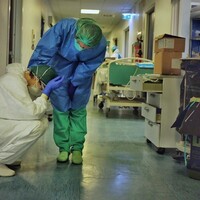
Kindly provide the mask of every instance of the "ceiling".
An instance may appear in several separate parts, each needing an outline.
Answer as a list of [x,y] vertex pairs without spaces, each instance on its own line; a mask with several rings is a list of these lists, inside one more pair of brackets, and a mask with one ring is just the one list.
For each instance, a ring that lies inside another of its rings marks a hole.
[[[114,26],[119,23],[119,22],[122,18],[122,13],[125,12],[131,12],[131,11],[135,10],[134,6],[136,2],[141,1],[139,0],[46,0],[50,6],[54,17],[56,21],[58,21],[64,18],[69,17],[79,18],[84,17],[89,17],[95,19],[97,22],[101,27],[105,35],[111,32]],[[191,4],[193,7],[191,10],[191,17],[200,17],[200,0],[191,0]],[[80,12],[81,9],[98,9],[100,10],[100,14],[96,15],[82,14]]]
[[[58,21],[61,19],[68,17],[80,18],[83,17],[89,17],[95,19],[97,22],[101,27],[104,34],[106,34],[112,31],[113,27],[117,24],[118,24],[122,17],[121,13],[124,12],[130,12],[135,9],[134,8],[134,4],[140,0],[47,0],[52,10],[55,20]],[[84,14],[80,14],[80,9],[99,9],[100,13],[98,15]]]

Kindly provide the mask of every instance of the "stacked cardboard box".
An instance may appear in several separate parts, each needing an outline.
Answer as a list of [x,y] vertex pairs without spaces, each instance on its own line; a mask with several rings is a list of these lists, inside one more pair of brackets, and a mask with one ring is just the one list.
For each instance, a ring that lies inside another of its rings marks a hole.
[[154,68],[154,72],[155,74],[172,75],[180,75],[181,71],[181,67],[180,67],[182,55],[182,51],[183,53],[185,49],[185,38],[180,37],[172,35],[167,34],[163,34],[155,38],[155,49]]

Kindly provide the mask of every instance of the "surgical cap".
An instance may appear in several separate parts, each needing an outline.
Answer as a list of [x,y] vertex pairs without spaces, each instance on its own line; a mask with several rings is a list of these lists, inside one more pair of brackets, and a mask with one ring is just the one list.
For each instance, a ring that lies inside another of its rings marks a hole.
[[57,76],[56,72],[50,67],[46,65],[42,65],[38,66],[32,66],[30,69],[30,73],[31,71],[33,75],[37,77],[40,81],[46,85],[48,82]]
[[95,25],[96,21],[94,19],[90,18],[81,18],[77,20],[76,25],[77,30],[81,28],[84,24],[90,23],[94,23]]
[[102,31],[100,27],[95,23],[89,20],[90,21],[85,21],[85,22],[78,26],[77,25],[77,29],[76,38],[82,42],[86,45],[90,47],[93,47],[97,45],[100,41],[102,37]]
[[113,53],[117,48],[117,46],[115,44],[112,48]]

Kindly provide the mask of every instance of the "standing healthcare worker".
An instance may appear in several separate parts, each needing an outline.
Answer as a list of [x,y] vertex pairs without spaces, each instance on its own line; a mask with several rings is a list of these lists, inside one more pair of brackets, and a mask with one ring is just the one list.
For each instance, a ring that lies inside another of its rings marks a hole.
[[117,46],[114,45],[112,48],[112,52],[113,52],[111,56],[112,57],[116,59],[118,59],[122,58],[122,57]]
[[[23,156],[26,151],[33,145],[40,136],[44,133],[48,126],[48,121],[46,116],[45,118],[45,112],[47,108],[47,100],[52,90],[57,88],[61,86],[63,79],[64,78],[58,77],[57,78],[54,70],[47,66],[34,67],[29,71],[23,71],[22,65],[18,63],[14,63],[6,66],[6,73],[0,77],[0,176],[11,176],[15,175],[15,171],[11,170],[6,166],[14,163]],[[30,93],[35,99],[34,101],[31,97]],[[42,85],[46,87],[43,90]]]
[[85,136],[87,132],[86,117],[86,106],[89,100],[91,90],[92,78],[94,73],[104,60],[105,56],[107,42],[103,35],[101,30],[94,20],[87,18],[78,19],[68,18],[60,21],[47,31],[40,40],[29,62],[29,68],[36,65],[46,64],[52,67],[58,75],[64,75],[64,85],[52,92],[50,98],[53,108],[54,132],[54,140],[59,149],[59,154],[57,158],[57,162],[68,162],[69,154],[72,153],[72,164],[82,164],[82,153],[85,140]]

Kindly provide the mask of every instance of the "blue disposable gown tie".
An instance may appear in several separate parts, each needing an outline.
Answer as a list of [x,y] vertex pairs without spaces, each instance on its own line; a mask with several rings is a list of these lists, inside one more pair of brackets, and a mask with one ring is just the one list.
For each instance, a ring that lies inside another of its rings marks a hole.
[[[31,67],[32,66],[43,65],[45,64],[51,66],[55,70],[57,74],[65,77],[64,81],[62,86],[51,93],[50,98],[53,107],[62,112],[68,111],[70,109],[78,109],[82,108],[86,106],[89,100],[91,88],[93,74],[103,61],[105,57],[106,47],[107,43],[105,38],[103,36],[100,42],[97,46],[79,51],[75,47],[76,21],[78,21],[72,18],[70,19],[64,19],[60,21],[46,32],[41,39],[38,44],[29,62],[28,66]],[[70,80],[73,85],[77,87],[77,88],[74,94],[73,101],[70,101],[67,90],[69,82]]]

